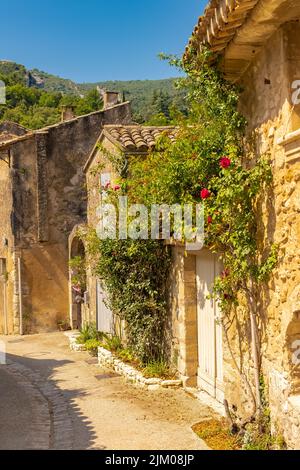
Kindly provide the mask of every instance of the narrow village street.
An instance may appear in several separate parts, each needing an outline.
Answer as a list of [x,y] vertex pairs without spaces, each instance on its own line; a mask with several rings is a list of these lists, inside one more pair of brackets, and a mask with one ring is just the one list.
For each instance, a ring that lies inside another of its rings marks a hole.
[[193,432],[190,426],[204,419],[214,416],[214,412],[199,401],[191,397],[182,390],[144,391],[124,382],[123,378],[112,372],[98,367],[95,360],[87,353],[76,353],[69,350],[67,337],[61,332],[21,337],[0,337],[0,341],[5,341],[7,349],[7,365],[0,365],[0,420],[2,424],[0,431],[0,449],[48,449],[163,450],[204,450],[208,447]]
[[[134,455],[140,454],[133,469],[147,465],[198,468],[224,457],[222,451],[233,451],[235,465],[255,452],[300,451],[300,0],[169,0],[148,2],[92,0],[72,2],[10,0],[3,3],[0,36],[5,47],[0,62],[0,450],[23,456],[14,450],[50,451],[77,450],[74,460],[96,458],[97,464],[130,466]],[[153,461],[143,460],[140,450],[155,456]]]

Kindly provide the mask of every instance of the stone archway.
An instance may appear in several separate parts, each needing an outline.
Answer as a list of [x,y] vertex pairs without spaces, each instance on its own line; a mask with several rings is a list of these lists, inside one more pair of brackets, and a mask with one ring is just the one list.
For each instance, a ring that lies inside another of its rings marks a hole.
[[69,293],[70,315],[70,321],[72,329],[81,329],[83,324],[84,308],[84,295],[86,291],[86,285],[87,281],[85,263],[86,255],[84,243],[79,236],[79,231],[80,227],[75,227],[69,238]]

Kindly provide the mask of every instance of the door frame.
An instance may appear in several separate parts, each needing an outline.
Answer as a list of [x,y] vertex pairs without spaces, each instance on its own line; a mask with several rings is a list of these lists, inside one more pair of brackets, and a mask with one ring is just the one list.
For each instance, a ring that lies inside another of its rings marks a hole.
[[[217,255],[208,250],[203,250],[197,254],[196,263],[197,311],[197,331],[198,353],[197,386],[208,393],[220,402],[224,402],[224,385],[223,362],[223,340],[222,327],[217,321],[219,310],[217,300],[202,298],[202,301],[211,303],[213,318],[210,317],[210,313],[206,313],[207,317],[207,321],[204,325],[204,332],[200,332],[201,324],[200,319],[200,315],[204,313],[204,308],[200,308],[198,267],[202,257],[205,263],[205,257],[207,262],[212,264],[207,266],[207,273],[210,274],[209,286],[203,295],[207,296],[211,290],[213,279],[220,274],[222,267]],[[210,368],[210,375],[203,367],[203,363],[200,362],[200,354],[206,359],[206,369]],[[202,279],[204,283],[206,279]],[[212,335],[212,339],[209,341]]]
[[[113,312],[106,306],[104,302],[105,300],[106,295],[105,294],[105,290],[103,285],[101,279],[96,279],[96,327],[98,331],[103,331],[104,333],[113,335],[115,332],[115,321]],[[108,328],[107,326],[107,331],[100,329],[99,314],[100,316],[101,312],[105,314],[106,313],[110,315],[110,317],[107,322],[111,324]],[[105,307],[103,308],[101,310],[101,307]],[[101,295],[101,300],[100,298]]]
[[1,294],[0,303],[1,307],[0,312],[2,312],[2,316],[3,322],[2,327],[3,325],[3,333],[4,335],[8,335],[8,314],[7,287],[7,259],[5,258],[0,258],[0,278],[1,290],[0,288]]

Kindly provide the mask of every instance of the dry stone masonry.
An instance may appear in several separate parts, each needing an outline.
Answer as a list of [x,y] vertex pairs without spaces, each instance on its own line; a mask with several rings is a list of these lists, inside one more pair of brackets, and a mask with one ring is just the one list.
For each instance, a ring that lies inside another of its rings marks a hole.
[[[140,371],[117,358],[113,353],[102,347],[98,347],[98,362],[99,366],[111,369],[124,377],[129,382],[141,388],[153,391],[163,388],[178,388],[182,386],[182,380],[165,380],[158,378],[146,378]],[[79,333],[74,334],[67,334],[70,345],[70,349],[76,352],[86,351],[85,346],[77,343]]]

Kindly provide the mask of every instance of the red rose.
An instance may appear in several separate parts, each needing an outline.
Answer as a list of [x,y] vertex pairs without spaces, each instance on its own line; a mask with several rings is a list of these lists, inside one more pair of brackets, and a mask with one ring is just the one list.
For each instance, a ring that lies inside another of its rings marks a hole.
[[203,190],[202,188],[200,195],[202,200],[209,198],[211,193],[210,192],[208,189],[204,188]]
[[225,270],[224,268],[224,272],[223,270],[221,274],[222,279],[224,279],[228,277],[230,273],[230,271],[227,267]]
[[119,185],[115,185],[114,187],[114,191],[117,191],[121,189],[121,186]]
[[220,161],[220,166],[221,168],[226,169],[231,165],[231,161],[230,159],[226,157],[222,157]]
[[208,216],[207,221],[208,224],[212,224],[213,220],[212,216]]

